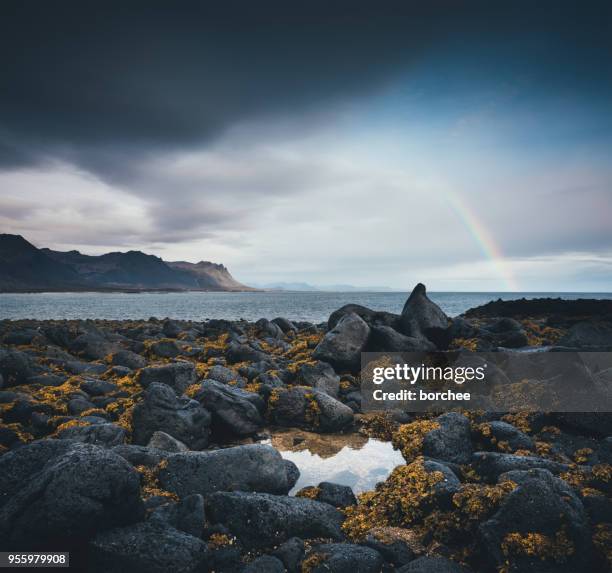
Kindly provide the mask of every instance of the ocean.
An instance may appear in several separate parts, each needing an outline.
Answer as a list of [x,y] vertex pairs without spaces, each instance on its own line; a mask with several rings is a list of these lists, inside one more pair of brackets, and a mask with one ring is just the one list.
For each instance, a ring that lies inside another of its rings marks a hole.
[[[253,321],[263,317],[270,319],[280,316],[295,320],[316,322],[325,322],[333,311],[348,303],[360,304],[375,310],[400,313],[409,293],[395,292],[280,292],[228,292],[106,293],[85,292],[79,293],[0,293],[0,319],[146,319],[150,317],[192,320],[200,321],[213,318],[234,320],[242,318]],[[499,298],[506,300],[522,298],[559,297],[567,299],[586,298],[612,299],[612,293],[574,293],[430,292],[429,296],[450,316],[456,316],[471,308]]]

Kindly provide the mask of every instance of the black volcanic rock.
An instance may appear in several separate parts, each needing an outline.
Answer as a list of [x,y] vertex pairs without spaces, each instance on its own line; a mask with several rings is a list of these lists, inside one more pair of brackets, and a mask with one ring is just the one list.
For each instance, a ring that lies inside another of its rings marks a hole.
[[365,348],[370,332],[370,328],[364,320],[354,313],[349,313],[344,316],[325,336],[317,346],[312,357],[328,363],[338,372],[356,372],[360,369],[361,353]]
[[612,300],[583,299],[569,300],[558,298],[551,298],[504,300],[499,299],[470,309],[462,315],[468,318],[503,317],[519,318],[545,316],[552,318],[552,322],[557,322],[556,318],[565,320],[574,318],[574,322],[578,319],[582,320],[586,317],[600,318],[605,317],[612,319]]
[[248,436],[258,431],[264,424],[264,420],[256,404],[261,401],[260,395],[212,380],[208,379],[201,385],[201,389],[195,394],[195,399],[205,406],[212,414],[212,428],[214,433],[219,435]]
[[[482,543],[488,553],[488,557],[495,566],[500,567],[510,560],[510,571],[543,571],[572,573],[590,570],[588,566],[591,538],[590,526],[581,501],[567,483],[546,471],[538,470],[524,473],[520,478],[519,487],[509,494],[502,504],[498,512],[480,526],[479,531]],[[510,533],[528,534],[537,533],[552,537],[562,531],[572,552],[562,562],[546,563],[539,556],[519,553],[509,555],[501,549],[504,541]]]
[[286,494],[291,488],[289,469],[279,452],[270,446],[261,444],[249,444],[210,451],[177,453],[169,456],[165,467],[160,470],[158,477],[163,488],[182,497],[193,494],[207,496],[214,492],[223,491],[254,491],[278,494]]
[[144,400],[135,406],[133,412],[133,443],[140,445],[147,444],[155,431],[164,431],[184,443],[192,449],[202,449],[207,446],[211,419],[210,413],[196,401],[188,398],[177,398],[173,389],[165,384],[154,382],[149,385],[144,394]]
[[307,558],[312,556],[316,564],[311,568],[307,569],[312,573],[324,573],[328,572],[347,573],[379,573],[383,564],[383,559],[379,552],[372,548],[354,544],[346,543],[332,543],[315,546]]
[[325,393],[308,387],[295,386],[288,388],[278,388],[269,401],[270,418],[275,424],[285,427],[300,427],[312,431],[324,433],[341,431],[345,429],[352,423],[354,418],[352,410],[344,404]]
[[99,530],[136,521],[143,516],[143,507],[140,495],[140,480],[136,470],[115,453],[93,445],[67,442],[60,445],[50,440],[23,447],[0,458],[0,548],[7,550],[53,547],[75,547]]
[[595,348],[609,351],[612,347],[612,321],[590,320],[588,321],[579,322],[570,328],[566,335],[557,343],[562,346],[577,348]]
[[422,556],[409,563],[400,569],[397,569],[398,573],[470,573],[471,569],[463,566],[456,562],[450,560],[444,557],[434,556]]
[[16,350],[5,350],[0,347],[0,375],[3,381],[3,385],[7,387],[26,383],[30,377],[34,376],[42,372],[42,367],[30,356],[23,352]]
[[197,381],[197,376],[194,363],[184,361],[167,364],[160,366],[151,366],[143,368],[137,375],[138,382],[145,388],[154,382],[165,384],[170,387],[180,396],[189,386]]
[[207,556],[206,544],[200,539],[189,534],[155,521],[150,521],[101,532],[90,543],[91,559],[95,573],[115,572],[146,573],[163,573],[170,571],[185,573],[195,573],[202,570]]
[[371,335],[368,344],[368,351],[375,352],[406,352],[433,351],[437,349],[433,343],[423,336],[416,337],[412,336],[406,336],[388,326],[371,326]]
[[434,303],[427,297],[425,284],[419,283],[415,287],[405,304],[402,311],[400,321],[400,329],[405,335],[418,337],[421,334],[429,337],[432,332],[445,330],[449,327],[450,323],[449,319],[439,306]]
[[308,499],[274,495],[263,493],[231,492],[218,492],[209,496],[206,501],[206,511],[212,523],[221,523],[247,547],[260,548],[275,545],[295,536],[305,539],[312,538],[331,538],[337,540],[344,538],[341,528],[343,517],[341,512],[328,504]]
[[328,329],[332,330],[345,315],[352,313],[356,314],[370,326],[375,325],[381,325],[395,328],[399,324],[400,316],[395,314],[383,311],[375,311],[361,305],[355,304],[347,304],[332,313],[328,320]]

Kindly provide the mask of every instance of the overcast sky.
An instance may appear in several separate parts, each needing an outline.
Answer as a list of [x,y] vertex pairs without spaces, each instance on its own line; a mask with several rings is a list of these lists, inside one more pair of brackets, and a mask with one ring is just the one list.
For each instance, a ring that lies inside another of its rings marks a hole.
[[138,249],[172,260],[223,262],[244,283],[298,282],[387,286],[407,290],[420,280],[432,290],[486,290],[611,291],[612,280],[612,11],[610,2],[307,2],[223,2],[223,7],[191,2],[39,2],[8,0],[0,8],[0,231],[21,234],[38,246],[89,253]]

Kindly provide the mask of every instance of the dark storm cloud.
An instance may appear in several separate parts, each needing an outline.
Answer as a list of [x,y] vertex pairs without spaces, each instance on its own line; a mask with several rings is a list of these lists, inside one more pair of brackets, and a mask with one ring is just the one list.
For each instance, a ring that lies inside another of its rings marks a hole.
[[[609,94],[610,3],[522,2],[507,3],[442,1],[426,2],[188,2],[91,2],[59,0],[53,2],[4,1],[0,9],[0,67],[2,75],[0,94],[0,168],[32,162],[55,155],[69,159],[109,179],[126,176],[126,158],[204,144],[242,120],[272,115],[305,112],[323,103],[367,93],[406,69],[425,52],[455,41],[457,46],[483,45],[494,46],[515,45],[516,57],[546,69],[565,85],[578,84],[600,96]],[[543,40],[535,53],[521,45],[520,38],[539,34]]]

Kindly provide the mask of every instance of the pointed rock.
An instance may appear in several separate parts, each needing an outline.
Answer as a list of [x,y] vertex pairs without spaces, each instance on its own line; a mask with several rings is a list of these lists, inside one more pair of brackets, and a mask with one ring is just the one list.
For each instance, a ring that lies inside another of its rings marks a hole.
[[400,325],[402,332],[408,336],[427,336],[428,334],[437,330],[445,330],[449,327],[450,321],[442,309],[427,297],[425,284],[419,283],[415,287],[405,304],[401,314]]

